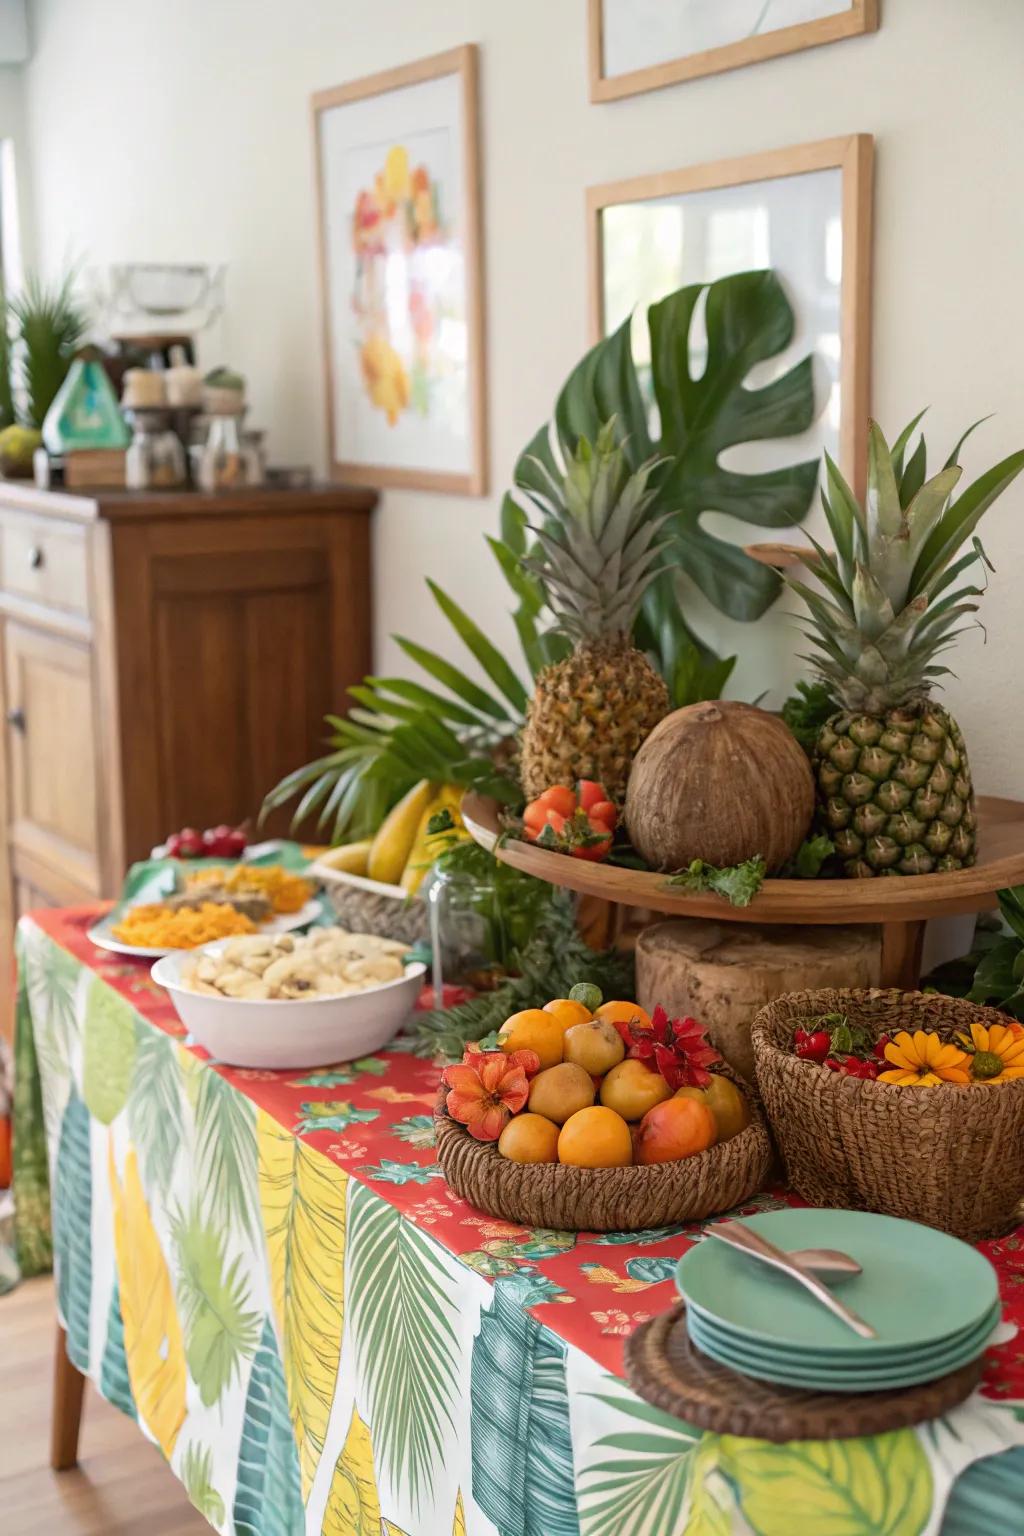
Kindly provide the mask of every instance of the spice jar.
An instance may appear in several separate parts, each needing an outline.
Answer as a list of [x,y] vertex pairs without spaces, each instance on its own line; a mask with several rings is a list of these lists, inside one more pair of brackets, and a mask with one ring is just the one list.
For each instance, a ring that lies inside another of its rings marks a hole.
[[128,488],[139,490],[173,489],[186,483],[187,474],[185,454],[181,441],[170,425],[169,417],[164,412],[150,411],[135,411],[134,416],[134,436],[126,451],[125,464],[125,479]]
[[239,415],[211,415],[209,422],[207,438],[198,455],[198,478],[201,489],[210,492],[241,487],[247,483],[247,468],[241,444]]

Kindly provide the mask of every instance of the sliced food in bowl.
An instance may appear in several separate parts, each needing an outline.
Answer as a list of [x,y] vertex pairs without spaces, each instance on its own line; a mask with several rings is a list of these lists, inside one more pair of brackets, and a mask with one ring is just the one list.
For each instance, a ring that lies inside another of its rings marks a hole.
[[363,991],[400,979],[404,973],[403,959],[408,946],[372,935],[353,934],[336,927],[315,929],[305,936],[256,934],[231,938],[211,952],[199,955],[191,969],[183,971],[182,982],[194,991],[221,997],[252,1000],[298,1000],[340,996]]

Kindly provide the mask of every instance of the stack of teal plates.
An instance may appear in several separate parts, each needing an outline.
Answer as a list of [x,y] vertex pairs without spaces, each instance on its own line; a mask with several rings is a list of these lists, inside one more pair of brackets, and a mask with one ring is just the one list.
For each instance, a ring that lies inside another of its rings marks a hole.
[[710,1358],[747,1376],[779,1384],[824,1391],[870,1392],[917,1385],[955,1371],[981,1355],[1001,1315],[995,1271],[984,1256],[960,1240],[916,1223],[865,1212],[822,1209],[785,1209],[744,1218],[743,1223],[785,1251],[827,1247],[847,1253],[863,1266],[860,1275],[823,1277],[830,1289],[877,1331],[877,1339],[862,1339],[790,1277],[714,1238],[706,1237],[683,1257],[677,1268],[677,1285],[687,1305],[687,1326],[694,1345]]

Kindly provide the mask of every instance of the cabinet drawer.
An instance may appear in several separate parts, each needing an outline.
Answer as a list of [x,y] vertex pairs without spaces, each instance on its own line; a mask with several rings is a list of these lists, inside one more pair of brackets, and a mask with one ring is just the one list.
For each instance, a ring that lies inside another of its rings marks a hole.
[[85,530],[70,523],[56,522],[52,519],[4,515],[0,520],[0,590],[51,607],[85,616],[88,611],[88,559]]

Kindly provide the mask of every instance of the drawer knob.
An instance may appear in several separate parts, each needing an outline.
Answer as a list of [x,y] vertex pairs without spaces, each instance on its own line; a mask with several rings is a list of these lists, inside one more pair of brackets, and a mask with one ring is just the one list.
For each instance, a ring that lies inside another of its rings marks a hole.
[[23,734],[26,729],[26,717],[23,709],[11,707],[6,711],[6,718],[9,725]]
[[32,545],[29,550],[28,555],[28,560],[30,568],[35,569],[40,569],[44,564],[44,552],[41,546],[36,545]]

